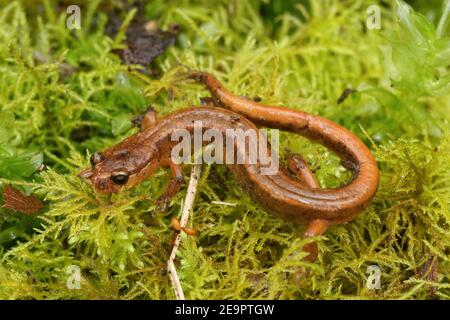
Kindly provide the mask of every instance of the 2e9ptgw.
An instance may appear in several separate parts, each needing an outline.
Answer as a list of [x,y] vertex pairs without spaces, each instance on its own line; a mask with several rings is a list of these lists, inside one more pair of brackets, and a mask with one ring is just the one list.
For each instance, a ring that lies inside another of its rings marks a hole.
[[256,315],[269,314],[273,314],[274,309],[274,305],[256,305],[236,304],[228,304],[224,305],[220,305],[219,308],[219,314],[226,315],[250,315],[254,314]]

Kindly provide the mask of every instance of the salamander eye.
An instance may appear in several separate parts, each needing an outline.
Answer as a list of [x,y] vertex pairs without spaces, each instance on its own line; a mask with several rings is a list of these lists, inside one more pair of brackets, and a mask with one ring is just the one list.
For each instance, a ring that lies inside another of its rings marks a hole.
[[123,171],[120,171],[115,173],[110,177],[111,181],[118,185],[122,185],[126,184],[129,178],[129,174],[128,173]]
[[104,156],[99,152],[95,152],[95,153],[91,155],[90,160],[92,166],[94,166],[103,160],[104,160]]

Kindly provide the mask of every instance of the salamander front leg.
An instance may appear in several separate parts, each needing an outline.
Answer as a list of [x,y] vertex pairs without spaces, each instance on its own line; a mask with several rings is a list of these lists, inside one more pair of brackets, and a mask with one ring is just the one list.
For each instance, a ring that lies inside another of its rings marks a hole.
[[156,208],[157,212],[163,212],[166,210],[171,198],[179,191],[184,180],[183,172],[181,165],[175,163],[169,158],[160,161],[161,166],[169,166],[171,170],[172,175],[171,180],[168,186],[162,195],[158,199],[156,203]]
[[141,131],[145,130],[153,126],[154,122],[155,124],[157,120],[157,114],[153,107],[149,106],[145,114],[135,117],[132,121],[133,125],[134,125],[141,128]]

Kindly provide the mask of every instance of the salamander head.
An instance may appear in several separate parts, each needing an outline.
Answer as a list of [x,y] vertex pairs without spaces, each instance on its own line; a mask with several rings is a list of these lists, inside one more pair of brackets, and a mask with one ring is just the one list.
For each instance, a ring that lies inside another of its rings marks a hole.
[[106,194],[119,192],[123,189],[128,189],[135,186],[150,175],[154,168],[153,164],[158,161],[152,161],[154,153],[143,146],[139,148],[127,147],[129,148],[120,148],[120,143],[117,147],[107,150],[103,153],[96,152],[91,157],[91,161],[92,167],[84,170],[79,175],[94,187],[97,192]]

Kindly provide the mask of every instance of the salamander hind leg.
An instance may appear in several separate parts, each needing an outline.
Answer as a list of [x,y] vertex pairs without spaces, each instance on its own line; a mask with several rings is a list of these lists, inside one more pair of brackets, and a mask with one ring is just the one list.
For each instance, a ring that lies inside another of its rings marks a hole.
[[[313,237],[321,235],[327,230],[330,225],[330,223],[326,220],[321,219],[317,219],[310,222],[304,235],[307,238]],[[309,254],[305,259],[311,262],[315,261],[318,255],[318,249],[317,242],[315,241],[308,244],[303,247],[304,251],[308,252]]]
[[293,172],[303,185],[307,186],[312,189],[317,188],[321,188],[313,172],[308,167],[306,162],[299,154],[293,153],[289,153],[287,156],[287,160],[288,168]]
[[[321,188],[315,176],[312,171],[308,167],[306,162],[299,154],[289,153],[287,156],[288,164],[288,168],[295,174],[302,184],[312,189]],[[318,236],[323,234],[327,230],[329,226],[329,221],[321,219],[317,219],[310,222],[304,235],[307,238]],[[315,241],[308,244],[303,247],[304,251],[308,252],[309,254],[305,259],[311,262],[315,261],[318,255],[318,249],[317,242]]]

